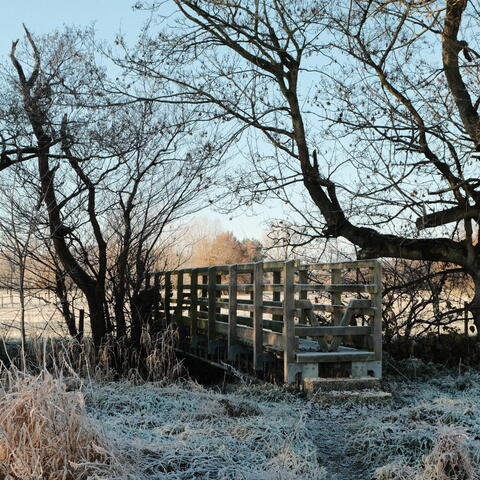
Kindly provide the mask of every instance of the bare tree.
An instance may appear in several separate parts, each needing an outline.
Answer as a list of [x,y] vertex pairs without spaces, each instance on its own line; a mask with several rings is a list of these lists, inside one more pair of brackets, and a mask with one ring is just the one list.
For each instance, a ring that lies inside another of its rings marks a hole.
[[[132,304],[169,228],[183,216],[203,206],[211,175],[215,167],[215,148],[211,142],[212,137],[196,131],[193,122],[178,108],[174,112],[149,102],[121,103],[104,90],[105,73],[96,63],[88,32],[68,31],[64,34],[55,34],[37,41],[26,30],[26,52],[20,57],[17,53],[18,42],[12,45],[11,59],[15,72],[10,81],[23,103],[8,109],[10,121],[22,126],[19,136],[34,138],[37,158],[38,208],[44,209],[46,229],[63,272],[55,278],[57,291],[65,298],[64,277],[68,276],[82,292],[88,307],[92,336],[98,346],[109,332],[124,337],[127,332],[126,314],[133,315]],[[33,66],[28,74],[29,57]]]
[[[248,1],[176,0],[178,26],[153,37],[147,29],[142,34],[139,49],[127,51],[120,63],[144,78],[160,79],[169,85],[149,99],[203,106],[203,118],[222,123],[236,140],[247,131],[258,131],[271,147],[261,144],[265,153],[253,155],[252,172],[257,180],[246,185],[244,176],[238,187],[250,187],[248,202],[259,202],[263,196],[281,196],[293,205],[310,230],[301,229],[310,239],[343,237],[359,248],[360,257],[390,257],[443,262],[458,265],[473,279],[476,293],[469,305],[478,329],[480,325],[480,252],[477,247],[480,191],[476,164],[480,147],[478,52],[478,12],[472,1],[448,0],[444,6],[441,2],[358,0],[342,2],[263,0]],[[299,181],[313,208],[300,208]],[[257,150],[250,138],[250,150]]]

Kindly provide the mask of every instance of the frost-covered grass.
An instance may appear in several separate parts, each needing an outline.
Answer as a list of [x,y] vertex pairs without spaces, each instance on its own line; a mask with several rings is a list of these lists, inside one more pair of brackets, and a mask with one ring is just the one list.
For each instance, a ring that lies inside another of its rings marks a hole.
[[[372,471],[376,470],[376,478],[380,480],[401,480],[405,479],[428,480],[458,479],[467,480],[475,477],[474,471],[480,472],[480,374],[471,372],[462,375],[448,374],[441,374],[429,380],[425,379],[413,381],[393,381],[390,387],[396,398],[396,403],[390,409],[384,409],[366,416],[362,423],[353,427],[348,449],[350,453],[362,459]],[[443,476],[442,472],[456,471],[458,466],[458,472]]]
[[192,382],[170,384],[156,383],[86,381],[82,384],[78,377],[64,379],[61,374],[53,376],[44,371],[35,376],[14,371],[4,372],[0,387],[0,480],[29,480],[40,478],[55,480],[174,480],[346,480],[475,480],[480,464],[480,373],[469,373],[460,375],[437,372],[431,379],[409,381],[398,376],[388,383],[396,401],[390,406],[340,404],[325,407],[303,399],[282,387],[244,384],[225,394],[206,389]]
[[239,394],[221,395],[192,384],[181,386],[159,387],[149,384],[138,386],[123,382],[107,384],[93,384],[88,388],[87,403],[90,416],[101,426],[107,437],[112,439],[131,465],[137,479],[186,479],[278,480],[303,479],[322,480],[326,478],[324,469],[318,464],[316,450],[312,436],[305,427],[307,406],[301,400],[279,401],[255,400]]

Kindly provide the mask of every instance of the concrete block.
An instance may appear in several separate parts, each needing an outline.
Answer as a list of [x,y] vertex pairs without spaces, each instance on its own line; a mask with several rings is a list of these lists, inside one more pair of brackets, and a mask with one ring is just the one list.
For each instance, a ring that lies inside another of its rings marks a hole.
[[358,378],[373,377],[378,379],[382,378],[382,361],[363,361],[361,362],[352,362],[351,373],[352,378]]
[[314,394],[318,392],[322,392],[341,391],[345,392],[349,391],[352,392],[364,390],[380,390],[380,380],[376,378],[368,377],[366,378],[305,378],[303,383],[305,392],[309,394]]

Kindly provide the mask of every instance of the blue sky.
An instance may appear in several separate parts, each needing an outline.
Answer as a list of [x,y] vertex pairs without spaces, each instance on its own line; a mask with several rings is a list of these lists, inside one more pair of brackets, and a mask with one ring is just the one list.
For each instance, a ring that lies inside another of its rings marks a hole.
[[[113,41],[116,35],[121,30],[128,40],[133,40],[149,14],[132,8],[135,2],[130,0],[0,0],[0,16],[3,20],[0,32],[0,57],[8,56],[12,41],[18,39],[23,35],[22,22],[34,34],[38,35],[50,32],[56,29],[62,29],[64,25],[84,26],[94,24],[98,40]],[[221,222],[224,228],[232,231],[238,238],[253,237],[261,238],[264,229],[267,215],[263,214],[255,217],[238,215],[232,221],[228,217],[209,210],[202,213],[202,217],[208,217]]]

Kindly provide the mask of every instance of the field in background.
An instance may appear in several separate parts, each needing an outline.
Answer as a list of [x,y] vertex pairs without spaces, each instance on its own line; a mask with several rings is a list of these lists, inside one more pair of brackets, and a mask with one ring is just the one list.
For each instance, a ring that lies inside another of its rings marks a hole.
[[[57,300],[56,296],[48,290],[34,289],[36,290],[29,290],[26,295],[25,316],[25,321],[27,337],[33,338],[44,337],[60,337],[65,338],[69,336],[62,316],[56,304]],[[4,289],[0,289],[0,337],[7,339],[17,339],[21,338],[20,322],[21,316],[21,307],[19,294],[15,291]]]

